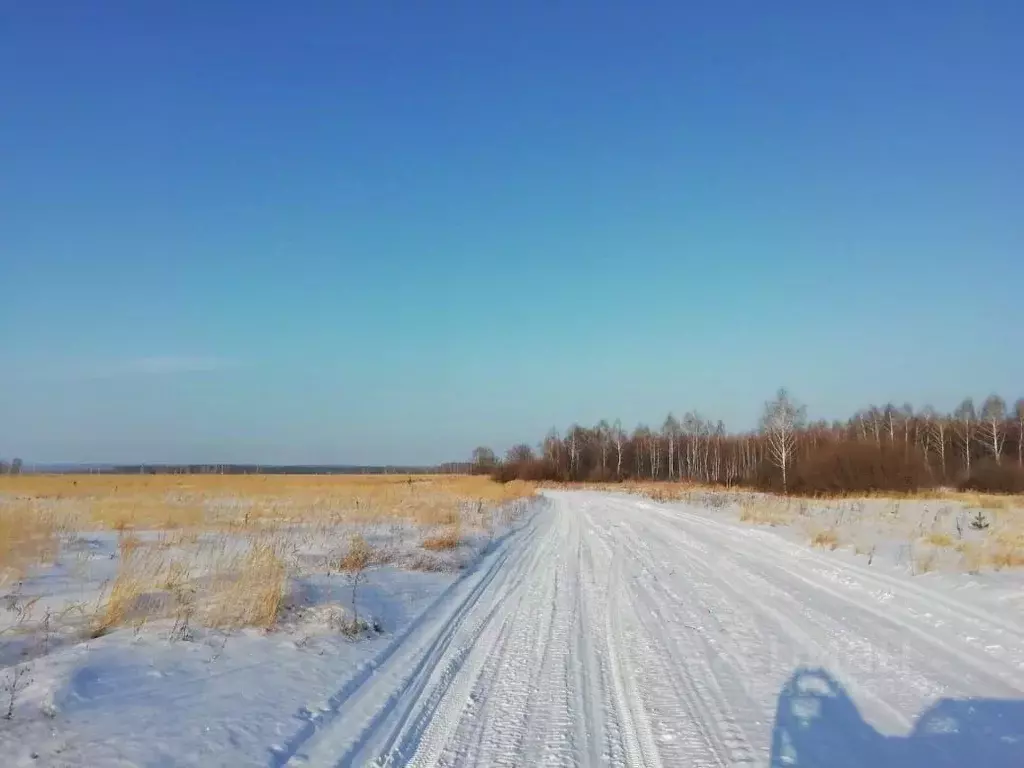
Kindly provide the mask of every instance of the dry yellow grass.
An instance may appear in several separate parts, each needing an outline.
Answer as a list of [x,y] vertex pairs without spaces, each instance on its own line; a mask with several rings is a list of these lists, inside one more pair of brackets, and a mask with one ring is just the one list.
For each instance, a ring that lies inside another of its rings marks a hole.
[[937,498],[958,502],[968,509],[978,509],[1008,511],[1015,509],[1024,511],[1024,496],[1002,495],[974,492],[944,491],[937,494]]
[[285,592],[287,569],[280,553],[272,542],[253,542],[248,552],[232,562],[210,581],[213,585],[203,607],[205,624],[215,627],[235,628],[248,626],[266,628],[271,626],[276,622]]
[[686,482],[629,481],[619,485],[614,485],[610,487],[629,493],[644,496],[658,502],[669,502],[686,500],[692,493],[703,490],[721,490],[696,483]]
[[116,577],[94,619],[94,632],[99,635],[118,626],[171,617],[186,624],[195,616],[204,626],[228,628],[272,626],[277,617],[286,587],[287,569],[277,541],[254,539],[236,551],[229,550],[227,541],[207,559],[168,558],[165,550],[156,544],[141,543],[121,552]]
[[[105,592],[93,617],[93,631],[99,635],[121,625],[136,625],[152,619],[173,618],[183,635],[192,622],[214,627],[273,626],[286,590],[290,567],[284,548],[296,526],[329,539],[340,525],[388,522],[410,523],[430,532],[422,544],[429,549],[455,548],[461,539],[463,527],[488,526],[493,507],[533,495],[536,486],[521,481],[501,485],[481,476],[327,475],[26,475],[0,478],[0,582],[21,576],[29,567],[56,557],[59,530],[117,530],[117,574]],[[342,571],[354,572],[387,560],[359,535],[350,538],[346,553],[334,562]]]
[[435,551],[451,550],[457,548],[461,539],[459,525],[453,525],[446,528],[441,532],[425,537],[421,545],[424,549]]
[[811,544],[817,547],[828,548],[834,550],[839,546],[839,538],[837,532],[832,529],[826,529],[815,533],[811,539]]
[[0,588],[10,581],[20,579],[30,567],[53,560],[57,552],[59,523],[58,517],[54,512],[41,508],[36,501],[29,499],[21,499],[5,504],[0,502]]
[[758,525],[785,525],[793,520],[793,515],[788,504],[780,503],[772,498],[746,501],[740,506],[740,521]]
[[988,562],[996,569],[1024,566],[1024,533],[1018,532],[1005,531],[994,535],[988,556]]
[[449,525],[456,521],[461,503],[472,501],[497,504],[534,495],[535,485],[519,481],[499,485],[486,476],[439,475],[26,475],[0,477],[0,493],[25,502],[44,501],[75,517],[77,528],[154,530],[268,528],[295,523],[380,521],[390,518],[405,519],[423,525]]
[[983,548],[975,542],[962,542],[957,545],[956,549],[960,554],[960,564],[962,569],[968,573],[976,573],[980,571],[985,562],[985,554]]
[[927,543],[935,547],[945,548],[953,546],[954,542],[950,535],[936,532],[928,535],[925,539]]
[[94,622],[95,634],[101,634],[116,626],[148,618],[162,618],[168,613],[171,604],[168,596],[160,587],[161,583],[166,584],[167,580],[160,577],[167,564],[161,553],[146,547],[139,546],[121,550],[117,574],[104,601],[97,612]]
[[339,570],[345,572],[358,572],[364,570],[374,562],[375,552],[362,535],[355,534],[350,537],[348,549],[339,563]]

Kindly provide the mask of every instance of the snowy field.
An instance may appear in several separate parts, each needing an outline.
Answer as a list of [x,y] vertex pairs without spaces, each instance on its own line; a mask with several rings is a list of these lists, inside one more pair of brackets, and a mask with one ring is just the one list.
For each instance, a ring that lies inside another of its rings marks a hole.
[[[109,593],[125,553],[125,531],[64,531],[54,561],[7,589],[0,653],[2,710],[13,698],[12,718],[0,720],[0,755],[4,766],[360,766],[364,765],[527,766],[1019,766],[1024,765],[1024,571],[1014,568],[1015,509],[987,509],[985,529],[971,526],[978,511],[958,501],[890,501],[790,503],[744,494],[692,493],[683,500],[661,502],[625,493],[550,490],[534,500],[469,505],[454,549],[424,547],[424,526],[405,521],[345,523],[344,531],[323,524],[275,526],[276,555],[286,564],[286,588],[271,627],[237,627],[225,619],[263,579],[214,591],[184,617],[177,603],[161,604],[176,587],[142,593],[146,619],[132,619],[137,603],[118,611],[118,624],[95,634],[96,602]],[[203,551],[203,539],[156,531],[139,533],[130,551]],[[255,539],[219,532],[207,560],[248,557]],[[376,555],[357,571],[337,567],[352,550],[352,529]],[[218,568],[189,576],[208,585]]]

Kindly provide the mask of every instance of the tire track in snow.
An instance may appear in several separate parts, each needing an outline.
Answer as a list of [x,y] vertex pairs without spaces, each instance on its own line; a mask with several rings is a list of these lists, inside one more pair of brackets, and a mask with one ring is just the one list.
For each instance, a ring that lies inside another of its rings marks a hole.
[[[659,740],[666,764],[677,764],[681,761],[697,766],[719,766],[749,763],[753,758],[746,736],[739,728],[731,705],[721,693],[716,678],[722,671],[713,672],[700,628],[692,614],[680,620],[674,600],[660,599],[653,586],[657,583],[657,576],[650,580],[645,575],[656,573],[657,563],[644,543],[627,523],[620,527],[620,543],[641,569],[631,579],[633,613],[645,637],[638,645],[648,650],[644,666],[646,682],[644,688],[651,707],[665,720]],[[679,722],[691,725],[678,740],[674,725]]]
[[[315,723],[312,733],[302,732],[303,741],[293,741],[286,761],[276,756],[273,765],[363,765],[358,761],[361,750],[371,743],[388,716],[393,715],[400,704],[414,699],[409,696],[422,687],[426,678],[443,659],[456,633],[495,580],[507,581],[511,570],[506,570],[507,561],[527,550],[539,531],[534,520],[523,530],[507,538],[496,551],[492,552],[477,573],[471,572],[457,582],[425,614],[415,621],[413,627],[391,645],[361,674],[355,686],[348,684],[342,688],[332,709],[330,718]],[[496,602],[489,605],[484,603],[487,619],[500,605]],[[487,624],[484,620],[477,629],[478,633]]]
[[[1024,631],[1013,631],[1011,621],[986,621],[982,612],[965,605],[962,617],[948,597],[929,602],[925,597],[929,592],[918,585],[883,574],[861,573],[863,569],[844,569],[845,564],[762,531],[752,530],[753,537],[717,522],[704,526],[700,517],[684,513],[680,519],[693,526],[679,541],[694,535],[728,535],[730,546],[718,564],[751,587],[745,594],[763,595],[767,590],[775,599],[761,604],[790,607],[801,614],[801,624],[822,627],[836,642],[864,640],[863,632],[891,637],[890,648],[898,649],[899,659],[888,658],[895,665],[905,666],[917,658],[932,677],[938,665],[944,665],[949,681],[973,677],[1010,695],[1024,687],[1024,660]],[[884,582],[894,600],[882,601],[865,585]],[[886,660],[885,644],[868,641],[870,654],[879,662]],[[819,568],[804,568],[808,563],[825,565],[830,574],[842,574],[843,587],[835,578],[822,578]],[[914,643],[907,642],[907,633],[913,634]],[[840,605],[845,615],[835,615]],[[859,615],[855,621],[850,613]]]
[[718,766],[768,763],[777,694],[797,664],[816,661],[830,664],[871,721],[894,732],[905,729],[925,704],[948,691],[963,695],[1024,693],[1024,632],[1015,618],[991,616],[977,606],[961,611],[956,597],[934,598],[926,587],[833,560],[763,531],[723,523],[686,510],[602,493],[553,493],[523,531],[507,539],[453,587],[370,667],[335,695],[330,716],[293,741],[292,762],[315,765],[446,766]]

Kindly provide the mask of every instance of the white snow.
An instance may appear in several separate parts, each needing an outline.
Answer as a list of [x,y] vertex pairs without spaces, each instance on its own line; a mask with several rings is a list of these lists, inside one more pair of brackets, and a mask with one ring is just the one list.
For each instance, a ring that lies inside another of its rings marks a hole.
[[[27,663],[33,681],[19,693],[14,719],[0,721],[0,764],[16,766],[362,766],[367,764],[430,766],[728,766],[1024,766],[1024,612],[1018,599],[1024,580],[1019,572],[1001,573],[997,581],[953,572],[913,576],[905,569],[842,551],[816,550],[786,531],[737,523],[722,511],[687,503],[664,504],[613,493],[548,491],[518,528],[491,542],[487,551],[460,574],[376,569],[363,589],[364,603],[385,632],[352,642],[331,629],[348,597],[340,577],[310,577],[302,587],[313,596],[274,633],[197,631],[192,642],[169,642],[165,631],[124,629],[84,643],[56,636],[51,647]],[[16,640],[0,636],[0,675],[14,670]],[[72,590],[73,578],[57,568],[47,578]],[[98,559],[110,544],[96,540]]]

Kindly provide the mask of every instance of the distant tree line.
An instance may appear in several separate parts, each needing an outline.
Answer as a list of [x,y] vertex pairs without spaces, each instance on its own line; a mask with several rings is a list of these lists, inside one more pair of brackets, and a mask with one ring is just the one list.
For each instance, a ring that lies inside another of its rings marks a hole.
[[23,467],[22,459],[18,458],[14,458],[10,461],[0,459],[0,475],[18,475],[22,473]]
[[141,464],[139,465],[117,465],[103,471],[119,474],[133,473],[154,474],[284,474],[311,475],[396,474],[426,474],[435,471],[434,467],[389,465],[371,466],[345,465],[290,465],[260,464]]
[[641,424],[628,433],[618,421],[587,427],[574,424],[562,435],[553,429],[536,447],[526,444],[514,445],[501,460],[487,447],[476,448],[470,462],[471,471],[490,474],[500,481],[516,479],[582,482],[637,480],[688,481],[802,494],[846,493],[868,491],[907,491],[944,486],[1001,492],[1024,492],[1024,399],[1018,399],[1011,410],[1000,396],[990,395],[978,409],[969,397],[951,413],[941,413],[928,406],[916,411],[910,404],[869,406],[845,421],[808,421],[805,408],[782,389],[773,400],[766,403],[758,430],[730,434],[721,421],[711,421],[692,411],[679,418],[670,413],[659,428]]
[[[384,466],[333,465],[217,464],[118,464],[69,467],[43,470],[61,474],[177,474],[198,475],[221,474],[225,475],[258,474],[347,475],[362,474],[432,474],[441,471],[452,471],[437,467],[388,465]],[[16,459],[10,465],[0,461],[0,474],[20,474],[22,461]]]

